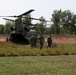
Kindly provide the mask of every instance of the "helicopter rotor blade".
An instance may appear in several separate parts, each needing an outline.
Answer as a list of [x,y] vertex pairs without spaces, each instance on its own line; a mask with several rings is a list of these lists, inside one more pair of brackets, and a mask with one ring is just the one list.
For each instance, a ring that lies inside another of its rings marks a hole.
[[26,15],[32,12],[33,11],[35,10],[32,9],[16,17],[23,17],[21,16]]
[[15,20],[4,18],[2,19],[7,20],[15,22]]
[[37,20],[46,22],[50,22],[52,21],[44,20],[43,20],[35,18],[32,18],[22,17],[28,19]]
[[13,16],[0,16],[1,17],[15,17]]
[[20,15],[16,16],[17,15],[11,16],[0,16],[1,17],[23,17],[21,16],[26,15],[32,12],[33,11],[35,10],[32,9]]
[[33,20],[38,20],[46,22],[50,22],[52,21],[44,20],[43,20],[35,18],[30,18]]

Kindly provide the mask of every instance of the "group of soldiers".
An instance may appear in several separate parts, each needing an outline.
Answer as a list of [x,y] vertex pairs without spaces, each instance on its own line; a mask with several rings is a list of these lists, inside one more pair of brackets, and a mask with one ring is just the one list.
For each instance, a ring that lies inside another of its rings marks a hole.
[[[40,49],[41,50],[43,48],[45,40],[43,36],[44,35],[40,35],[40,37],[35,36],[37,35],[32,35],[30,39],[30,43],[31,47],[37,47],[37,41],[39,41]],[[48,36],[47,41],[48,45],[47,46],[47,49],[49,47],[50,49],[52,44],[52,40],[51,36],[52,35]]]

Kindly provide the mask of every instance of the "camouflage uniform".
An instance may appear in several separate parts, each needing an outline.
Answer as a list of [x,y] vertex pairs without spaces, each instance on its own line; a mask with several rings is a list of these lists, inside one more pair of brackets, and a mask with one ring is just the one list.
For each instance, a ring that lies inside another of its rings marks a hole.
[[46,47],[49,48],[47,47],[51,48],[52,43],[52,39],[50,35],[47,39],[48,46]]
[[40,45],[40,49],[44,48],[43,47],[44,41],[44,37],[42,35],[39,37]]
[[34,36],[31,36],[30,41],[31,47],[34,47]]
[[36,34],[34,37],[34,47],[38,46],[37,45],[37,39],[38,41]]

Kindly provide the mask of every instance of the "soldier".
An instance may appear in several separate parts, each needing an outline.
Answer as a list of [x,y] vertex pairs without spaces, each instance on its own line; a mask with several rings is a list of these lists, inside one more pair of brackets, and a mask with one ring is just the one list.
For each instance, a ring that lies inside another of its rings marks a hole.
[[31,48],[32,47],[34,47],[34,36],[32,35],[30,39]]
[[34,37],[34,47],[38,46],[37,45],[37,41],[38,39],[36,35]]
[[51,48],[52,42],[51,34],[47,39],[48,46],[46,47],[49,48],[47,47]]
[[40,49],[44,48],[43,47],[44,41],[44,37],[42,35],[39,37],[40,45]]

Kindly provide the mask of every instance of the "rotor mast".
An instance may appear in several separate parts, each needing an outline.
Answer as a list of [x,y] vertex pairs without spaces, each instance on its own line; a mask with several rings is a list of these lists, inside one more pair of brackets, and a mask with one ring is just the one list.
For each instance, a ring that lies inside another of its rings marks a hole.
[[14,17],[18,17],[17,18],[15,21],[15,26],[16,30],[15,28],[15,33],[19,33],[24,31],[24,28],[22,22],[22,18],[25,14],[26,17],[26,15],[31,13],[31,12],[35,10],[32,9],[20,15]]

